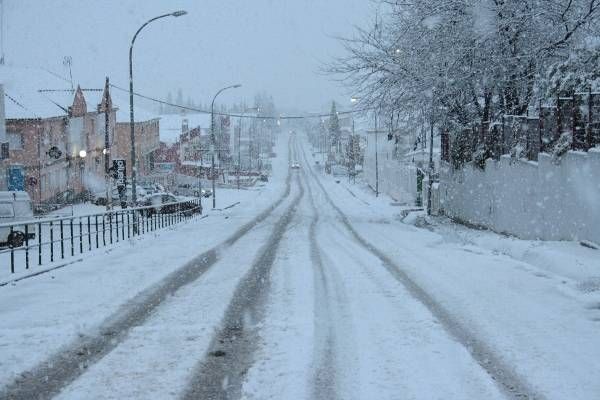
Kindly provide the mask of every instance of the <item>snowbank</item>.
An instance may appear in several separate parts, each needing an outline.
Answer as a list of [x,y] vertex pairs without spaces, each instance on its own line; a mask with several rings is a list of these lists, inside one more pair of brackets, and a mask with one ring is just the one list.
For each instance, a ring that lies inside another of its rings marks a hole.
[[454,171],[447,169],[441,172],[440,194],[443,210],[449,216],[473,224],[487,227],[497,232],[507,233],[526,239],[557,240],[587,240],[600,243],[600,210],[598,206],[600,199],[600,151],[591,150],[587,153],[570,151],[558,163],[554,163],[549,155],[541,153],[538,162],[515,161],[508,156],[503,156],[499,161],[487,160],[485,170],[481,170],[471,165],[466,165],[462,170]]

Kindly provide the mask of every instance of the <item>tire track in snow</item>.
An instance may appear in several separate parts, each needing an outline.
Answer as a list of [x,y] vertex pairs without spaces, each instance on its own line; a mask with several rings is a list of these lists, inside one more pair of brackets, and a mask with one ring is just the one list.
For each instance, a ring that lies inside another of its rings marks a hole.
[[452,337],[465,347],[474,360],[486,371],[497,384],[501,391],[509,398],[517,400],[543,400],[546,398],[532,389],[526,379],[520,376],[496,354],[493,350],[466,327],[457,321],[449,311],[440,304],[414,281],[408,276],[404,270],[385,254],[362,237],[354,228],[347,217],[333,201],[319,179],[314,172],[308,160],[303,146],[301,147],[302,156],[311,176],[322,192],[326,200],[338,214],[343,225],[360,245],[377,257],[382,263],[388,272],[405,287],[412,296],[422,303]]
[[188,385],[181,398],[185,400],[206,399],[234,399],[240,397],[244,378],[253,361],[252,357],[258,346],[259,339],[256,325],[262,320],[265,302],[270,284],[270,274],[279,246],[297,211],[297,206],[304,195],[304,188],[297,179],[299,191],[281,217],[276,223],[269,238],[254,261],[249,271],[239,284],[223,318],[222,327],[215,335],[204,358],[196,368]]
[[[312,384],[312,398],[316,400],[334,400],[339,398],[337,391],[337,385],[335,337],[334,327],[332,323],[330,300],[331,293],[329,293],[327,277],[325,273],[321,252],[316,239],[316,233],[319,222],[319,216],[305,170],[302,169],[302,175],[308,191],[309,201],[313,214],[309,229],[309,236],[310,254],[314,272],[315,300],[315,345],[314,354],[315,366]],[[323,325],[327,326],[324,333],[320,332]]]
[[[283,195],[256,217],[244,225],[222,243],[203,253],[169,275],[156,285],[144,290],[120,307],[119,310],[105,320],[94,335],[82,336],[30,370],[23,372],[11,383],[0,389],[0,399],[13,400],[41,400],[50,399],[85,372],[89,366],[99,361],[124,341],[131,329],[144,323],[158,306],[180,288],[196,280],[218,261],[221,253],[238,241],[264,220],[289,197],[291,190],[291,174],[288,170]],[[288,158],[291,158],[291,138],[288,147]]]

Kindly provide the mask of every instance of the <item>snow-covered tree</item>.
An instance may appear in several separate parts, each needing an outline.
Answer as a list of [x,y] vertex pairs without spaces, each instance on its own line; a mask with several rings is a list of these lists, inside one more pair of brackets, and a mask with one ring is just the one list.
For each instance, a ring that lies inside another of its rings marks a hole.
[[428,123],[448,127],[456,142],[461,134],[469,137],[457,141],[472,142],[487,132],[490,126],[504,115],[523,115],[534,110],[540,100],[546,96],[549,88],[577,86],[597,79],[597,59],[592,49],[578,50],[587,41],[600,35],[600,0],[436,0],[402,1],[382,0],[383,12],[369,29],[358,29],[354,37],[342,40],[347,53],[327,70],[341,76],[361,99],[363,106],[377,107],[384,113],[398,112],[405,115],[401,120],[416,127],[417,121],[424,118]]
[[329,140],[331,147],[335,148],[336,152],[341,153],[341,129],[335,101],[332,104],[329,120]]

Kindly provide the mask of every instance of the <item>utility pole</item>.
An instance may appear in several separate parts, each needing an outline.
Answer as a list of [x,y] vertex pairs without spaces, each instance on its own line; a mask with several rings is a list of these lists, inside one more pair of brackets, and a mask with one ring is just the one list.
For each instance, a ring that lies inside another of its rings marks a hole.
[[197,167],[198,179],[198,190],[199,200],[200,214],[202,214],[202,182],[201,184],[202,171],[203,163],[202,158],[201,137],[201,131],[200,129],[198,136],[198,152],[200,160],[200,166]]
[[[0,161],[4,159],[8,157],[9,147],[8,139],[6,134],[5,107],[5,99],[4,84],[0,82]],[[0,190],[7,190],[8,183],[8,179],[5,166],[0,162]],[[38,173],[41,173],[41,168],[38,168]],[[38,160],[42,158],[39,156]],[[42,181],[38,178],[39,182]],[[38,148],[39,150],[39,143]]]
[[375,187],[376,197],[380,196],[379,195],[379,177],[378,154],[378,132],[379,134],[378,127],[378,114],[377,116],[378,111],[375,111],[375,116],[374,120],[375,124],[375,130],[373,131],[369,131],[366,133],[373,133],[375,136],[375,180],[376,178]]
[[428,189],[427,210],[427,214],[431,216],[432,206],[432,199],[433,177],[434,172],[433,151],[433,146],[434,124],[434,102],[432,98],[432,106],[430,126],[430,143],[429,154]]
[[378,120],[377,111],[375,114],[375,156],[376,172],[375,170],[376,176],[376,197],[378,197],[379,193],[379,178],[378,157]]
[[[260,112],[260,108],[256,107],[246,108],[245,107],[240,118],[239,130],[238,135],[238,166],[237,187],[240,191],[240,183],[241,161],[241,137],[243,120],[247,112],[252,111]],[[249,157],[251,157],[250,152],[251,151],[250,146],[250,132],[249,134],[248,149]]]
[[0,65],[4,65],[5,64],[4,43],[5,21],[4,23],[4,4],[3,0],[0,0]]
[[242,117],[240,119],[238,134],[237,142],[238,146],[238,156],[237,175],[237,189],[239,192],[240,188],[240,183],[241,163],[241,135],[243,119],[243,118],[244,113],[242,113]]
[[109,79],[110,78],[106,77],[104,95],[105,93],[104,104],[105,126],[104,151],[103,149],[104,157],[105,171],[106,193],[106,200],[107,202],[106,207],[108,212],[112,207],[112,194],[110,170],[110,112],[112,105],[109,101],[110,97],[109,92]]

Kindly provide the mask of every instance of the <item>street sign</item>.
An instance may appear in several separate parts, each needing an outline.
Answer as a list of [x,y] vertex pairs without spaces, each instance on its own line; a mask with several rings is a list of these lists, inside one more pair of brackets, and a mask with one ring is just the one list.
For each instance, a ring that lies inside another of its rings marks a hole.
[[120,190],[124,189],[126,185],[126,160],[122,159],[113,159],[113,166],[114,176],[117,188]]
[[49,158],[50,157],[55,159],[59,159],[62,155],[62,153],[61,151],[58,147],[54,146],[52,146],[48,151]]
[[29,176],[27,179],[27,185],[30,186],[35,186],[39,183],[38,182],[37,178],[33,176]]
[[8,191],[23,191],[25,186],[25,181],[23,169],[23,166],[17,165],[13,165],[8,167]]
[[154,165],[155,171],[158,173],[162,173],[166,174],[174,172],[176,165],[176,163],[172,162],[155,162]]
[[113,159],[113,165],[112,167],[117,188],[122,209],[127,205],[125,196],[126,186],[126,160],[122,159]]

